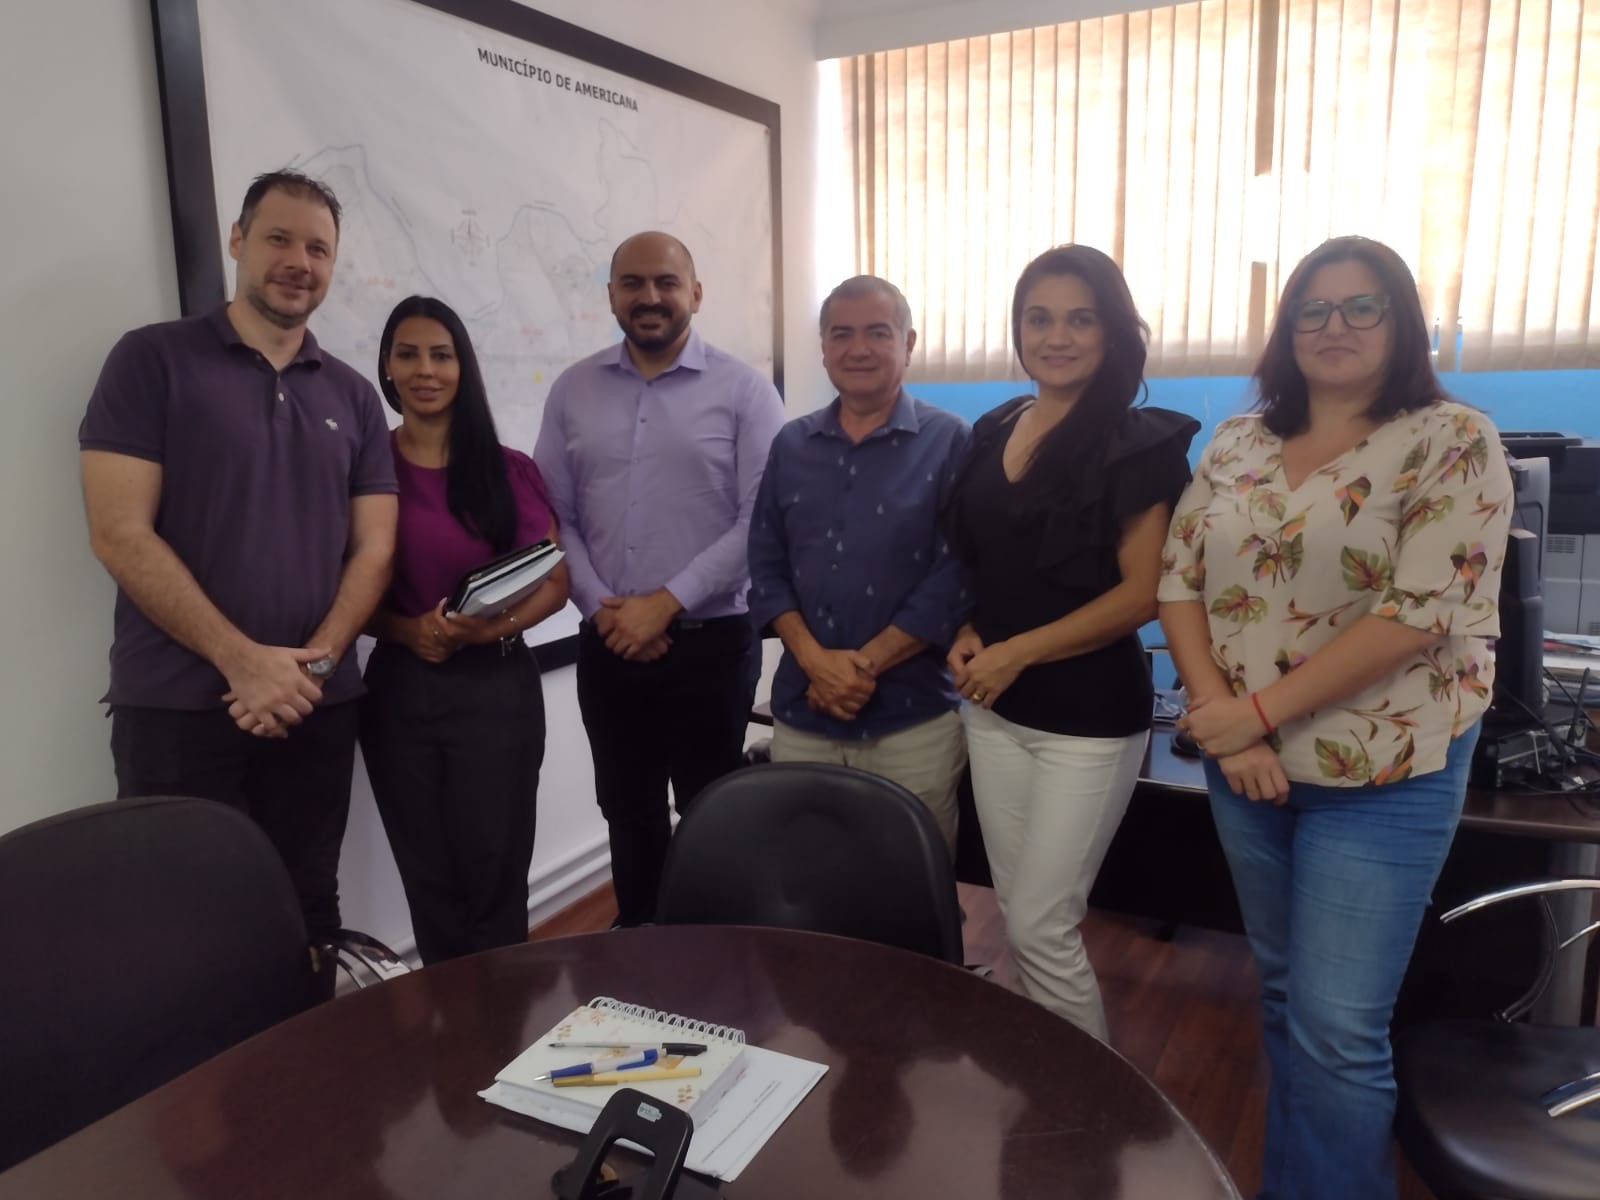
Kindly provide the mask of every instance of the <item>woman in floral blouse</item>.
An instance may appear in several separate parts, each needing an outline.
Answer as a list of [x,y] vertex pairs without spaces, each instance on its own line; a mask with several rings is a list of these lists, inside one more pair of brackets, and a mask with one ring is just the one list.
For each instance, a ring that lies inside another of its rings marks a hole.
[[1300,263],[1288,281],[1257,375],[1258,411],[1221,423],[1174,515],[1159,590],[1161,622],[1190,699],[1184,726],[1203,748],[1213,811],[1262,981],[1264,1031],[1271,1079],[1261,1198],[1384,1200],[1395,1195],[1390,1134],[1395,1100],[1388,1023],[1422,916],[1458,821],[1480,718],[1491,698],[1499,580],[1510,517],[1512,484],[1496,431],[1480,413],[1445,396],[1431,366],[1427,329],[1413,278],[1398,254],[1378,242],[1350,236],[1329,241]]

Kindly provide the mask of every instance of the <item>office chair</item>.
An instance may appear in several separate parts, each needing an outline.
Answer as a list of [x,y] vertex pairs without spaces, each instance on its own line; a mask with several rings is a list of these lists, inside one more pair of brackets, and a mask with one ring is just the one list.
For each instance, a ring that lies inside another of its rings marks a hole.
[[[40,820],[0,836],[0,1056],[0,1171],[256,1033],[301,1011],[326,992],[289,876],[270,841],[249,818],[221,804],[188,798],[148,798],[91,805]],[[334,972],[333,958],[323,955],[320,969]]]
[[1541,970],[1529,991],[1490,1019],[1434,1021],[1413,1027],[1396,1038],[1395,1061],[1399,1097],[1395,1133],[1410,1163],[1438,1200],[1591,1200],[1600,1194],[1600,1030],[1591,1026],[1563,1027],[1515,1023],[1530,1010],[1552,977],[1555,954],[1600,929],[1600,921],[1562,940],[1544,895],[1558,891],[1600,889],[1600,879],[1565,879],[1515,886],[1470,901],[1442,915],[1444,923],[1511,898],[1538,897],[1543,913]]
[[704,788],[680,823],[670,846],[657,907],[657,921],[663,924],[735,924],[772,926],[836,934],[913,950],[959,965],[962,961],[960,914],[948,852],[934,820],[917,798],[902,786],[863,771],[822,763],[772,763],[740,769]]

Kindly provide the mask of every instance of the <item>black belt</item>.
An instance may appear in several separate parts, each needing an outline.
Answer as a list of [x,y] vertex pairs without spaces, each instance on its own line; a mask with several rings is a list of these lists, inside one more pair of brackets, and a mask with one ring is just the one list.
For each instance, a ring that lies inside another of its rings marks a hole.
[[724,616],[697,619],[678,617],[669,622],[668,632],[691,632],[721,628],[729,625],[748,622],[748,616],[744,614],[732,614]]

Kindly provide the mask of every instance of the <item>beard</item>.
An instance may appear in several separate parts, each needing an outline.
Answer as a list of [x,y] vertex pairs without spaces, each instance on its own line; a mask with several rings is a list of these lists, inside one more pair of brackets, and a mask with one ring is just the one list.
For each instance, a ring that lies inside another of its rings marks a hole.
[[274,306],[265,284],[245,288],[245,300],[262,318],[281,329],[290,330],[304,325],[320,303],[321,298],[308,289],[305,294],[306,300],[302,309],[292,310]]
[[[618,321],[627,340],[642,351],[655,352],[668,348],[678,340],[689,326],[690,318],[688,313],[676,318],[670,310],[660,307],[640,305],[629,311],[626,321]],[[663,323],[661,329],[654,333],[642,333],[633,326],[643,316],[655,316],[661,318]]]

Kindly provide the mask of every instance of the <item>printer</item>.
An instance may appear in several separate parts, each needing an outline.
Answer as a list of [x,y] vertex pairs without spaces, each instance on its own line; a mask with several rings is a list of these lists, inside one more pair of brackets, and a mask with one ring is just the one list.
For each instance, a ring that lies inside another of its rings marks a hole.
[[1550,460],[1549,509],[1546,517],[1542,563],[1545,628],[1553,632],[1600,635],[1600,440],[1543,431],[1501,432],[1501,439],[1507,451],[1516,459],[1542,457]]

